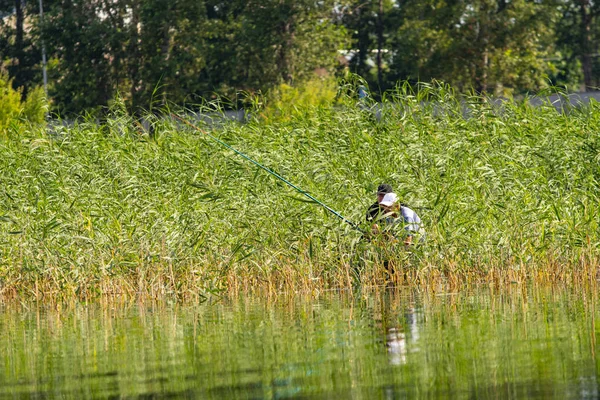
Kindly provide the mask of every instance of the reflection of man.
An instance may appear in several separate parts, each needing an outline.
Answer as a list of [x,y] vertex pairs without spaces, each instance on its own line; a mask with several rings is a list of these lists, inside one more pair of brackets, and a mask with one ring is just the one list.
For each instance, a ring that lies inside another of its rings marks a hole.
[[386,346],[388,351],[390,364],[395,365],[400,365],[406,363],[407,350],[407,346],[405,334],[397,328],[389,328],[386,337]]
[[[389,362],[393,365],[399,365],[407,363],[407,357],[409,344],[407,341],[407,332],[408,334],[408,338],[413,345],[418,341],[419,337],[416,314],[414,308],[410,307],[406,311],[405,315],[407,327],[408,328],[406,334],[403,329],[401,329],[394,327],[388,328],[386,335],[386,345],[389,356]],[[413,346],[412,351],[416,351],[419,349],[414,347]]]

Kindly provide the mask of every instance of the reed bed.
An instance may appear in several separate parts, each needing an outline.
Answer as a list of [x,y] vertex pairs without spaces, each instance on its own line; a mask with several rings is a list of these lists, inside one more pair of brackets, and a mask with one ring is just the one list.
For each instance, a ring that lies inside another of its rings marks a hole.
[[420,214],[427,231],[427,243],[415,248],[364,241],[359,232],[260,169],[200,133],[168,117],[151,117],[151,133],[122,111],[114,109],[104,123],[83,119],[71,126],[15,126],[0,139],[0,296],[5,300],[25,298],[62,300],[108,297],[204,299],[214,295],[258,290],[270,292],[319,291],[363,285],[417,285],[434,289],[485,283],[499,286],[517,283],[538,282],[572,285],[596,285],[599,266],[600,104],[592,101],[588,106],[559,111],[550,103],[532,107],[527,100],[497,103],[478,96],[463,97],[442,85],[422,85],[418,91],[403,85],[378,104],[342,102],[336,105],[295,109],[284,118],[252,116],[248,122],[197,123],[201,128],[272,169],[355,222],[361,223],[379,182],[391,183],[402,200]]

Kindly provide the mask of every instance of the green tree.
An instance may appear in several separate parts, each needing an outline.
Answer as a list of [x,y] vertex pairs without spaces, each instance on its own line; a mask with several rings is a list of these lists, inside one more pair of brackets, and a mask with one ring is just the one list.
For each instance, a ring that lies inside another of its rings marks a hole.
[[198,77],[206,62],[202,49],[203,42],[202,35],[206,17],[206,10],[202,2],[187,0],[174,1],[170,0],[133,0],[132,5],[132,22],[130,26],[128,70],[130,71],[131,91],[131,100],[134,107],[149,107],[152,102],[163,102],[167,99],[176,102],[182,102],[188,94],[193,94],[199,90]]
[[26,2],[22,0],[0,0],[0,42],[0,67],[8,72],[14,89],[18,89],[24,99],[31,88],[39,84],[40,78],[40,72],[41,50],[37,40],[36,30],[31,27],[37,20],[38,13],[37,2]]
[[344,29],[336,19],[334,0],[316,2],[307,0],[258,1],[178,0],[60,0],[50,8],[43,29],[51,56],[52,94],[58,109],[64,112],[74,112],[106,105],[118,90],[132,109],[148,108],[155,102],[173,101],[180,103],[215,94],[233,96],[240,90],[256,91],[265,90],[282,82],[299,82],[308,78],[316,69],[329,74],[335,69],[338,51],[344,38]]
[[390,0],[355,0],[343,10],[343,20],[348,29],[352,34],[352,55],[350,61],[350,67],[353,72],[363,77],[370,83],[377,86],[381,91],[390,87],[390,82],[386,79],[393,53],[389,51],[391,33],[395,30],[395,26],[398,22],[396,10],[397,2]]
[[[237,2],[237,7],[229,7],[230,15],[221,15],[219,21],[213,23],[219,36],[212,36],[210,50],[229,59],[222,64],[211,64],[206,74],[212,74],[215,68],[221,68],[221,84],[253,91],[267,89],[279,83],[298,83],[309,78],[316,71],[332,74],[339,63],[338,50],[344,47],[345,29],[338,20],[335,10],[336,1],[330,0],[317,2],[309,0],[251,0]],[[226,46],[216,46],[217,42],[226,43]]]
[[501,94],[538,89],[547,85],[547,77],[552,68],[547,60],[552,53],[554,33],[552,27],[558,16],[555,7],[540,1],[536,2],[525,0],[508,1],[504,0],[438,1],[429,0],[423,1],[408,0],[401,3],[397,13],[401,23],[393,39],[394,62],[392,77],[398,79],[429,80],[433,78],[448,82],[462,90],[474,89],[479,92]]
[[558,73],[555,79],[557,84],[577,82],[582,82],[585,90],[597,90],[600,85],[600,59],[598,55],[600,51],[600,3],[596,1],[582,0],[566,0],[558,3],[558,9],[561,15],[557,25],[557,47],[561,56],[558,60],[560,64]]
[[63,0],[49,8],[45,18],[43,30],[50,57],[49,80],[52,84],[49,91],[53,99],[55,108],[64,113],[74,113],[87,109],[93,109],[107,104],[114,94],[115,83],[119,80],[119,71],[115,69],[115,50],[111,47],[115,42],[115,36],[119,31],[111,17],[115,3],[98,0]]

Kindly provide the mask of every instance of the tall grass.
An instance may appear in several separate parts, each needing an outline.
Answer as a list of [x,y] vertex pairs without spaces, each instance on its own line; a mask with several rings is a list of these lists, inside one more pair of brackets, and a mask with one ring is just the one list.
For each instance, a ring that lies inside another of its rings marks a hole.
[[[38,298],[91,298],[114,295],[196,298],[222,292],[258,289],[272,291],[310,291],[364,284],[462,285],[478,282],[501,284],[528,280],[595,284],[599,257],[600,104],[596,102],[560,113],[550,104],[532,107],[527,100],[496,103],[478,96],[460,97],[444,85],[432,84],[419,87],[400,86],[379,104],[356,104],[348,97],[333,106],[316,105],[284,119],[263,120],[258,112],[246,123],[198,124],[224,141],[282,175],[350,219],[361,223],[379,182],[391,183],[405,203],[419,212],[428,233],[426,245],[409,250],[362,240],[360,234],[289,187],[204,135],[168,118],[153,118],[151,135],[117,106],[103,124],[84,119],[68,127],[27,128],[0,140],[0,292],[4,298],[31,296]],[[394,267],[391,276],[382,264],[387,259]]]

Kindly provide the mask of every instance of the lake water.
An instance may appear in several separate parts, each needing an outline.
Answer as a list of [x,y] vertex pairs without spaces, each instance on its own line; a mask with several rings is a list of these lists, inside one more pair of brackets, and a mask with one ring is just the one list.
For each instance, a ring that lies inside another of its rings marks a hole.
[[0,398],[120,398],[285,399],[314,398],[319,399],[474,398],[599,398],[600,364],[595,354],[600,331],[597,306],[598,294],[593,290],[534,289],[515,286],[497,293],[488,288],[454,293],[420,293],[412,289],[372,290],[360,293],[336,292],[311,297],[282,295],[275,298],[245,297],[198,305],[78,305],[73,307],[5,306],[0,309]]

